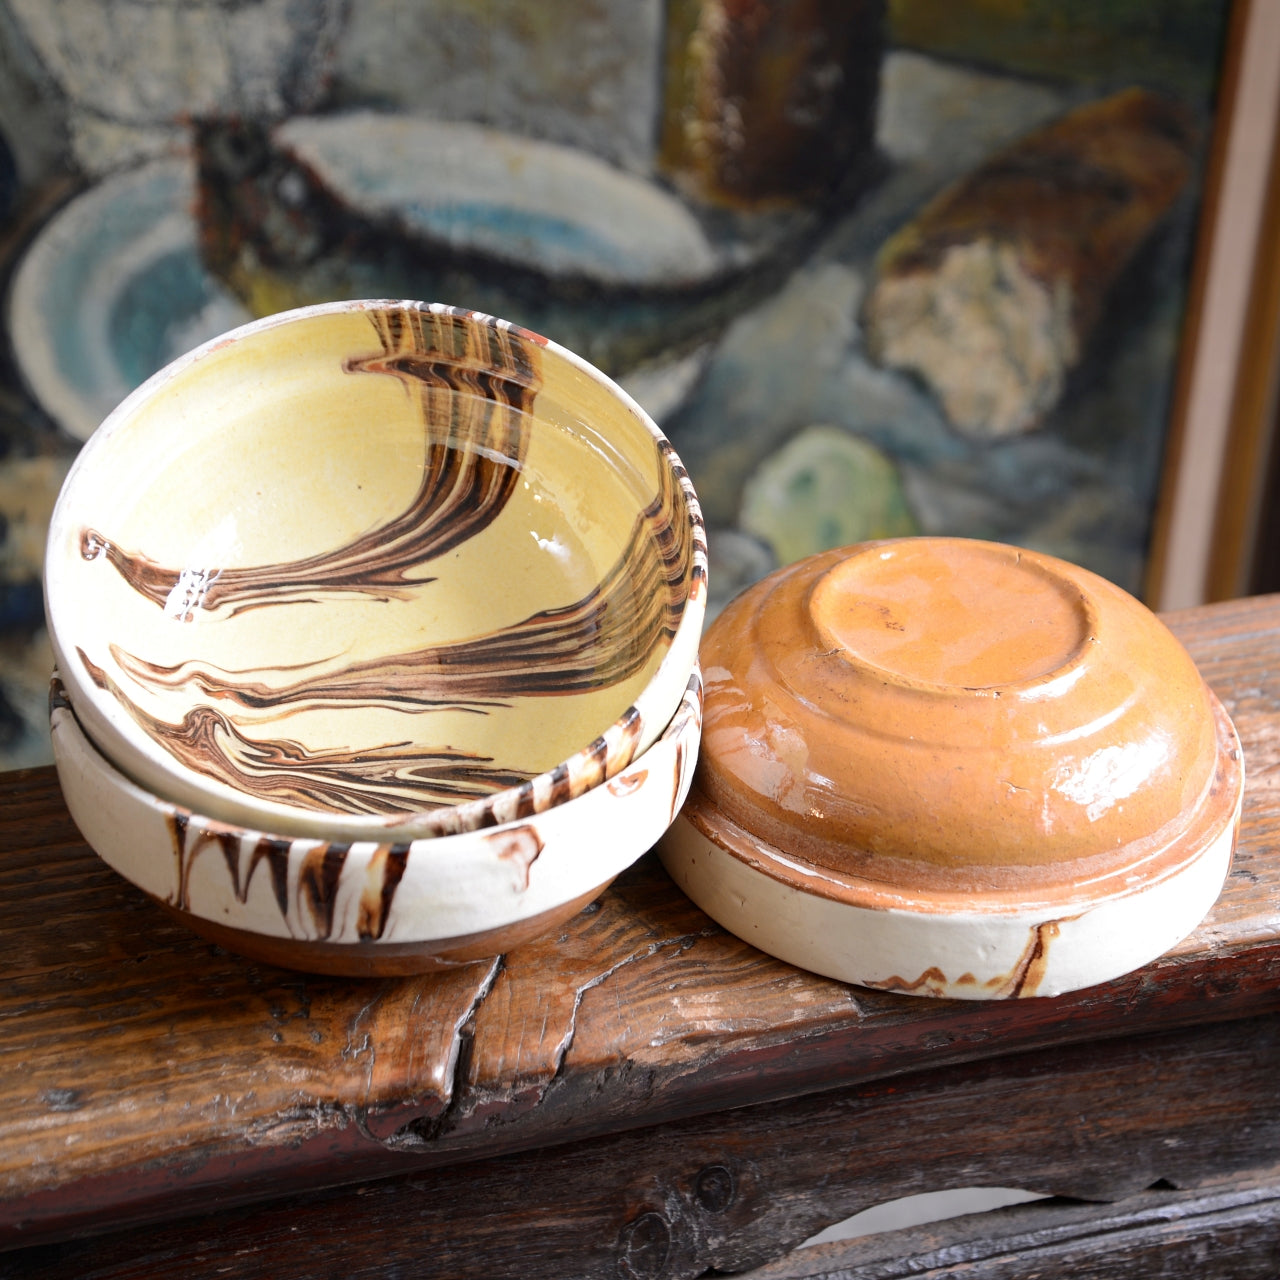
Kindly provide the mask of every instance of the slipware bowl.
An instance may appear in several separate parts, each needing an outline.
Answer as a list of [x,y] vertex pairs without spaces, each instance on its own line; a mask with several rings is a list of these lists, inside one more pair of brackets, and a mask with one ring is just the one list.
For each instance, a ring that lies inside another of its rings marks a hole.
[[266,833],[211,819],[164,800],[132,782],[97,751],[82,730],[66,691],[55,675],[51,698],[52,738],[66,805],[85,839],[109,865],[206,939],[253,959],[308,971],[354,977],[427,972],[498,954],[554,927],[586,905],[657,840],[683,802],[691,780],[700,737],[702,682],[695,666],[673,719],[649,749],[610,779],[540,814],[487,829],[402,842],[338,842]]
[[994,543],[920,537],[873,543],[817,555],[773,574],[733,602],[708,630],[701,657],[707,688],[702,754],[689,801],[660,848],[666,868],[691,897],[726,928],[778,957],[831,977],[895,992],[980,999],[1055,994],[1114,979],[1156,958],[1191,931],[1213,905],[1229,869],[1243,796],[1243,758],[1234,726],[1181,645],[1150,611],[1109,581],[1053,557]]
[[57,664],[81,726],[99,752],[148,793],[222,822],[286,836],[350,842],[411,840],[504,824],[579,796],[647,750],[676,711],[693,667],[706,599],[706,543],[697,499],[674,449],[628,395],[577,356],[504,320],[437,304],[364,300],[309,307],[251,323],[186,354],[141,386],[105,420],[72,467],[51,520],[45,580],[47,616]]

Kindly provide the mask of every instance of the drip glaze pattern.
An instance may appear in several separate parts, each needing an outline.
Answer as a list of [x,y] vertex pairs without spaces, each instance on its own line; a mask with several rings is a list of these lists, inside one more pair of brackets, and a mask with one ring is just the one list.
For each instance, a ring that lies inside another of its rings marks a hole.
[[[650,847],[670,822],[690,789],[701,728],[703,685],[695,665],[672,721],[640,760],[620,770],[610,781],[538,814],[486,830],[405,841],[346,841],[293,837],[250,829],[195,813],[140,789],[105,760],[84,734],[62,681],[55,675],[50,694],[51,731],[68,808],[88,841],[108,864],[199,932],[248,955],[316,972],[363,975],[421,972],[497,953],[567,917]],[[602,844],[598,832],[607,829],[615,835]]]

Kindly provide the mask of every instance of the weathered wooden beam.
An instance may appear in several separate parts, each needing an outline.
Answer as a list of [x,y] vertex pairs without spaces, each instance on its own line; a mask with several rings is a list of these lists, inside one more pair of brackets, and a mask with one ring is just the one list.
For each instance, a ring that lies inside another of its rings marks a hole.
[[246,962],[201,942],[99,863],[75,832],[49,769],[7,776],[0,783],[0,1238],[4,1248],[188,1217],[200,1207],[247,1206],[322,1188],[425,1176],[429,1170],[585,1141],[622,1142],[630,1132],[747,1107],[791,1107],[791,1100],[923,1072],[949,1073],[1018,1053],[1207,1027],[1280,1011],[1280,667],[1280,597],[1215,606],[1171,619],[1241,729],[1249,777],[1240,847],[1223,895],[1205,923],[1171,954],[1120,981],[1058,999],[978,1005],[886,995],[814,977],[765,956],[719,929],[685,899],[650,859],[619,880],[600,902],[553,933],[502,958],[432,978],[360,981],[312,978]]
[[802,1249],[742,1276],[741,1280],[940,1280],[962,1276],[967,1280],[1023,1280],[1036,1276],[1070,1277],[1074,1280],[1181,1280],[1192,1275],[1203,1280],[1273,1280],[1280,1272],[1280,1167],[1191,1190],[1152,1188],[1110,1205],[1084,1204],[1055,1199],[873,1236]]
[[1264,1017],[1169,1034],[1023,1054],[706,1116],[604,1138],[377,1182],[248,1210],[216,1213],[171,1225],[0,1256],[0,1276],[98,1280],[171,1276],[203,1280],[228,1273],[298,1280],[416,1275],[563,1280],[573,1277],[666,1280],[758,1266],[786,1252],[827,1225],[889,1198],[962,1186],[1008,1186],[1095,1200],[1127,1197],[1160,1180],[1182,1186],[1280,1164],[1280,1017]]

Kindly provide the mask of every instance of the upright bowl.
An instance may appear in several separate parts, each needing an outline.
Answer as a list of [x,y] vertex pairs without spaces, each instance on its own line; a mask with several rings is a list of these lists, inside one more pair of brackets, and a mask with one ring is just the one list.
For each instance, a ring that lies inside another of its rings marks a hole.
[[672,718],[693,669],[705,603],[706,547],[697,500],[674,450],[643,411],[611,381],[556,343],[492,317],[435,304],[361,300],[274,315],[207,343],[162,370],[113,411],[77,458],[52,517],[45,577],[49,629],[62,679],[88,741],[119,771],[155,797],[239,827],[328,841],[404,841],[475,829],[523,818],[582,794],[645,752]]

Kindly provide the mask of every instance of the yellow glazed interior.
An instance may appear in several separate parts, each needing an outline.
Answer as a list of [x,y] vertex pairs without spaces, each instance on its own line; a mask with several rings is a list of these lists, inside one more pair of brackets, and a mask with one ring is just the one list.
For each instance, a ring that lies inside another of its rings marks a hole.
[[52,528],[49,606],[61,669],[81,675],[76,707],[92,737],[142,783],[183,804],[288,831],[334,830],[333,814],[388,822],[525,783],[586,747],[633,704],[667,654],[690,588],[690,517],[656,433],[610,385],[528,333],[466,312],[385,305],[316,310],[290,323],[262,323],[188,361],[125,404],[74,470]]

